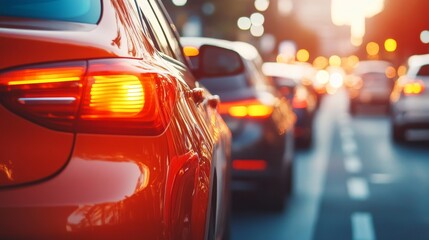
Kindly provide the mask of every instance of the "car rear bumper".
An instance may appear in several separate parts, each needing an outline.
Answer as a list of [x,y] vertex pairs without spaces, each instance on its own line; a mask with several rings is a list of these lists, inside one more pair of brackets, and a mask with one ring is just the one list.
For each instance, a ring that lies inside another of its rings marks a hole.
[[[250,186],[259,188],[269,183],[275,179],[279,179],[287,165],[287,161],[292,160],[285,157],[285,151],[288,151],[286,139],[287,139],[285,134],[280,134],[276,131],[274,126],[271,126],[269,121],[242,121],[239,131],[232,131],[233,138],[232,145],[232,159],[233,163],[232,180],[232,190],[235,191],[246,190]],[[240,169],[234,168],[234,161],[264,162],[265,166],[258,169]]]
[[[173,238],[182,234],[182,226],[173,223],[181,221],[181,213],[202,212],[204,216],[207,206],[205,201],[192,201],[196,199],[203,200],[208,197],[197,186],[201,185],[207,193],[208,182],[194,185],[194,181],[208,174],[201,169],[197,155],[170,151],[167,146],[171,145],[170,138],[167,133],[155,138],[81,134],[76,137],[75,147],[68,163],[59,173],[48,179],[30,184],[0,189],[0,239],[164,239]],[[196,228],[205,227],[205,220],[196,215],[194,219],[199,221],[195,226],[193,218],[190,224]]]

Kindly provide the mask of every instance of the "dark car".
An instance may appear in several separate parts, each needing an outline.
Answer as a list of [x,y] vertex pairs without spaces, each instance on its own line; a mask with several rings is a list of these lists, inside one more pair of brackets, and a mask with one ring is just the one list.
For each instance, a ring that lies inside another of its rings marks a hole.
[[357,114],[360,109],[369,106],[382,106],[387,112],[389,109],[389,99],[394,83],[393,77],[389,76],[388,71],[391,66],[390,62],[379,60],[368,60],[359,62],[353,73],[353,79],[349,85],[348,89],[350,98],[350,113],[353,115]]
[[404,142],[407,138],[407,134],[408,130],[428,130],[429,128],[429,76],[429,54],[423,55],[415,55],[410,57],[408,61],[408,69],[407,73],[396,81],[394,89],[391,95],[391,115],[392,137],[395,142]]
[[[294,150],[293,130],[296,117],[286,99],[271,85],[261,69],[262,61],[258,52],[252,45],[246,43],[206,38],[181,38],[182,43],[195,66],[197,75],[201,84],[208,88],[211,92],[220,96],[221,102],[219,109],[232,133],[232,164],[233,168],[232,179],[232,186],[234,191],[247,190],[254,190],[264,196],[265,200],[275,206],[282,207],[287,193],[291,192]],[[224,77],[225,73],[232,74],[228,77]]]
[[0,239],[219,239],[227,236],[227,227],[230,166],[230,132],[216,109],[218,99],[199,86],[188,67],[176,34],[160,2],[156,0],[55,0],[22,0],[2,1],[0,8]]
[[308,148],[312,145],[313,127],[313,122],[317,108],[317,94],[309,88],[311,87],[302,83],[305,79],[306,70],[302,66],[295,64],[291,64],[271,62],[264,63],[262,68],[265,75],[272,78],[273,83],[279,90],[290,102],[292,104],[293,110],[297,117],[297,121],[295,125],[295,131],[294,133],[297,146],[304,148]]

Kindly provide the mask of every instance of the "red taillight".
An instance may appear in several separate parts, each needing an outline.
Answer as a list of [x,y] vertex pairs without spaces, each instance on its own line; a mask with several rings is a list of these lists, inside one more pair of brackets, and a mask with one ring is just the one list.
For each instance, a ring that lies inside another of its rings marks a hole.
[[247,100],[245,101],[222,103],[219,108],[219,112],[222,114],[228,114],[233,117],[240,118],[248,117],[255,118],[265,118],[269,117],[272,113],[273,111],[273,107],[262,103],[256,100]]
[[233,160],[232,165],[234,170],[249,171],[261,171],[266,170],[267,166],[267,164],[265,160],[260,160],[252,159],[250,160],[240,159],[238,160]]
[[419,81],[414,81],[406,83],[405,83],[402,90],[405,96],[406,95],[417,95],[423,93],[425,86],[423,82]]
[[307,100],[308,96],[308,92],[303,88],[299,87],[297,88],[292,101],[293,108],[297,109],[302,108],[307,108],[308,104]]
[[146,135],[156,135],[162,133],[169,122],[175,94],[175,86],[170,77],[162,72],[152,69],[148,66],[144,69],[137,60],[121,59],[119,60],[92,60],[88,65],[84,62],[56,64],[13,70],[0,75],[0,83],[2,95],[2,103],[11,110],[28,119],[46,127],[60,131],[115,134]]

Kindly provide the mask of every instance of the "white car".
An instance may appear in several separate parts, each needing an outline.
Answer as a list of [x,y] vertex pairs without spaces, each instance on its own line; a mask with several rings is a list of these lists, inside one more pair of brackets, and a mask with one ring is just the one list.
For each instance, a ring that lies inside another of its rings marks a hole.
[[396,81],[395,86],[390,97],[391,105],[392,137],[395,142],[402,142],[407,140],[407,131],[410,129],[429,129],[429,91],[425,88],[429,88],[429,54],[423,55],[415,55],[410,57],[408,61],[408,69],[407,73]]

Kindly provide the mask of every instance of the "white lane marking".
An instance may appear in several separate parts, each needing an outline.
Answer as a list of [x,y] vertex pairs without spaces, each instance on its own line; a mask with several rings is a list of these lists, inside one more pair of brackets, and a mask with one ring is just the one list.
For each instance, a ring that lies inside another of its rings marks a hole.
[[341,128],[340,134],[342,139],[343,140],[347,140],[353,138],[354,134],[354,132],[352,128],[350,127],[345,127]]
[[351,122],[351,118],[350,114],[346,113],[348,112],[343,112],[340,116],[340,118],[338,120],[341,125],[347,125]]
[[347,183],[347,187],[349,196],[352,200],[357,200],[361,201],[366,200],[368,199],[370,194],[367,182],[364,178],[353,177],[348,179]]
[[376,239],[374,231],[372,215],[370,213],[362,212],[355,212],[357,213],[353,213],[351,217],[352,229],[353,240],[374,240]]
[[345,170],[350,173],[354,173],[355,174],[361,172],[362,168],[362,164],[358,156],[354,155],[349,155],[344,158],[344,162]]
[[[295,181],[294,192],[292,196],[288,201],[288,210],[281,219],[281,223],[275,231],[280,234],[273,238],[282,239],[292,239],[309,240],[313,239],[313,235],[320,211],[322,196],[324,190],[326,174],[332,148],[337,114],[339,112],[338,103],[343,103],[346,96],[333,96],[329,95],[324,99],[315,120],[315,130],[314,135],[316,143],[313,150],[299,154],[294,164],[295,176]],[[256,239],[261,228],[261,223],[260,218],[249,218],[243,215],[240,219],[236,219],[237,225],[243,229],[237,237],[237,239]],[[267,221],[263,227],[273,229],[273,225]],[[234,235],[237,230],[234,224],[232,234],[232,239],[236,239]]]
[[343,152],[347,155],[351,155],[357,152],[358,148],[356,143],[352,138],[350,139],[343,139],[342,142],[342,148]]
[[393,176],[389,174],[382,173],[378,173],[376,174],[372,174],[370,178],[371,183],[378,184],[388,184],[393,182],[394,180]]

